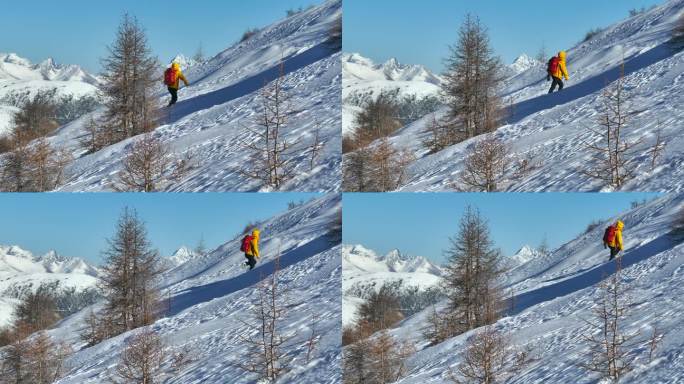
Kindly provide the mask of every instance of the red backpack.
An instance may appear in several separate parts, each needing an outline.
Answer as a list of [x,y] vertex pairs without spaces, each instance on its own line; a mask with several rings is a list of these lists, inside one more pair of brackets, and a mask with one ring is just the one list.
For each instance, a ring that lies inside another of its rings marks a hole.
[[547,72],[551,75],[558,72],[559,64],[560,60],[556,55],[549,60],[548,65]]
[[244,252],[251,251],[252,247],[251,243],[253,239],[253,236],[250,235],[246,235],[242,240],[241,244],[240,251]]
[[609,225],[611,226],[607,227],[604,233],[603,240],[604,244],[613,243],[615,238],[616,232],[616,227],[613,225]]
[[176,84],[177,78],[177,71],[176,71],[172,68],[168,68],[164,73],[164,81],[165,85],[172,86]]

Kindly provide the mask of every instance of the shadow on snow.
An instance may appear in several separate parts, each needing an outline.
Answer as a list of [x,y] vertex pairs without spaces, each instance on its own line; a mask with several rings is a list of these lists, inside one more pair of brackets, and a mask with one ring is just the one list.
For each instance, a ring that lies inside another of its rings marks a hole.
[[[179,293],[175,296],[171,298],[171,304],[167,316],[173,316],[192,306],[234,293],[238,291],[256,284],[274,272],[275,264],[275,259],[232,278],[215,282],[201,286],[190,288]],[[280,262],[280,268],[283,269],[305,260],[332,247],[329,237],[324,235],[317,238],[307,243],[300,247],[297,247],[281,255]]]
[[[262,88],[266,84],[276,79],[280,74],[280,64],[279,64],[258,74],[240,81],[235,84],[179,102],[171,108],[164,108],[166,112],[162,118],[161,124],[167,124],[175,122],[183,117],[196,112],[213,107],[252,93]],[[282,62],[284,76],[312,64],[333,54],[336,50],[330,47],[328,41],[317,45],[301,53],[287,59]]]

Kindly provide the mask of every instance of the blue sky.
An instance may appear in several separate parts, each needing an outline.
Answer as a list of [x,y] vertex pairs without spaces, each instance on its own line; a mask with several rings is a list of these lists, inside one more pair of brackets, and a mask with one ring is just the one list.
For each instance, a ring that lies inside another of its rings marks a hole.
[[79,257],[98,263],[101,259],[101,253],[107,246],[106,239],[113,236],[117,221],[124,207],[136,208],[139,218],[145,221],[151,243],[166,257],[183,245],[194,247],[203,235],[208,248],[212,249],[232,239],[250,221],[266,219],[286,210],[288,202],[306,200],[319,195],[298,193],[188,193],[137,194],[116,193],[57,193],[53,194],[1,194],[0,199],[0,210],[3,218],[0,222],[0,245],[18,245],[40,256],[52,249],[65,256]]
[[[361,244],[382,254],[396,248],[407,254],[424,256],[438,262],[443,262],[443,250],[448,249],[448,238],[457,232],[460,219],[468,203],[475,206],[488,221],[493,240],[505,255],[511,255],[524,245],[538,246],[546,235],[550,247],[558,247],[581,233],[592,220],[612,217],[628,209],[631,202],[655,197],[659,194],[635,193],[496,193],[492,194],[452,193],[395,193],[391,194],[345,194],[343,198],[344,215],[343,228],[343,242],[347,244]],[[624,231],[628,235],[629,227]]]
[[358,52],[378,62],[382,62],[391,57],[397,57],[400,62],[425,65],[434,70],[441,72],[443,68],[443,60],[448,53],[448,47],[456,41],[459,26],[468,12],[478,16],[489,29],[493,47],[506,63],[510,63],[523,52],[534,56],[544,43],[549,53],[570,47],[583,38],[585,33],[591,28],[607,26],[627,17],[629,9],[663,3],[663,0],[631,0],[609,1],[581,0],[550,1],[546,0],[518,0],[514,1],[494,0],[433,0],[411,1],[379,0],[344,0],[344,24],[343,49],[347,52]]
[[0,52],[14,52],[35,62],[51,57],[61,63],[79,64],[91,71],[100,71],[99,58],[106,54],[106,46],[112,42],[122,14],[126,11],[136,16],[147,30],[150,43],[154,52],[164,62],[168,62],[178,53],[193,55],[201,41],[206,54],[215,54],[227,48],[240,38],[243,32],[248,28],[265,26],[285,17],[286,10],[322,3],[322,0],[213,0],[191,1],[167,0],[118,0],[114,1],[72,0],[61,1],[40,0],[36,1],[5,1],[2,5],[2,21],[0,25]]

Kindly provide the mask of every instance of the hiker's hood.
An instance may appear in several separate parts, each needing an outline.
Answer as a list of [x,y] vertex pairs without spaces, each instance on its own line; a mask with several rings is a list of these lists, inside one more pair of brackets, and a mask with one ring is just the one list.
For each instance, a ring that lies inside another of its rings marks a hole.
[[566,52],[564,51],[560,51],[558,54],[559,59],[563,61],[566,59]]
[[171,66],[173,70],[179,70],[180,68],[180,64],[176,62],[173,62]]
[[259,239],[260,233],[259,229],[254,229],[252,232],[252,236],[257,239]]
[[618,230],[622,230],[624,226],[624,223],[622,221],[618,220],[616,223],[616,227]]

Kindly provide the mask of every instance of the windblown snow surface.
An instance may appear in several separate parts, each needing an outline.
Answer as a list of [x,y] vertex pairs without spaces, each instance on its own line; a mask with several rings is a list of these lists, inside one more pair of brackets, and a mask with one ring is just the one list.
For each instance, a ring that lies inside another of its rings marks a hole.
[[[249,127],[256,129],[255,123],[261,110],[261,88],[277,78],[282,59],[285,92],[289,95],[293,113],[280,135],[286,140],[300,142],[294,151],[294,178],[280,189],[287,190],[329,192],[339,190],[341,162],[341,131],[340,95],[341,84],[340,53],[328,42],[329,31],[342,13],[341,0],[330,0],[322,4],[266,27],[244,42],[239,42],[204,63],[191,66],[184,72],[191,85],[179,91],[179,102],[172,108],[163,108],[160,125],[153,133],[178,155],[192,154],[194,168],[180,180],[169,187],[168,191],[267,191],[257,181],[248,178],[239,171],[246,171],[250,154],[244,146],[250,139]],[[79,146],[79,139],[85,135],[84,124],[90,117],[86,116],[60,128],[50,141],[70,149],[77,159],[66,170],[66,181],[59,189],[65,191],[94,191],[111,190],[126,152],[138,137],[131,138],[89,155]],[[312,170],[309,166],[310,148],[316,129],[320,129],[319,137],[324,145]],[[160,107],[169,101],[168,93],[160,85],[158,94]]]
[[[572,47],[556,47],[567,50],[570,79],[562,92],[547,95],[549,85],[543,70],[535,66],[506,80],[501,94],[511,114],[494,135],[510,147],[512,160],[530,156],[540,166],[519,179],[502,186],[507,191],[610,191],[608,187],[582,173],[593,165],[592,153],[587,149],[587,144],[597,142],[601,139],[597,122],[602,112],[602,91],[619,77],[624,58],[625,89],[630,98],[628,109],[632,112],[623,131],[625,141],[641,141],[634,149],[633,157],[639,163],[634,169],[636,177],[623,186],[622,190],[682,191],[684,172],[684,111],[681,107],[684,97],[680,89],[684,80],[684,51],[674,51],[668,43],[677,19],[684,9],[684,0],[670,0],[662,5],[608,27],[590,40]],[[470,139],[431,155],[422,145],[426,126],[433,116],[426,116],[397,131],[390,140],[397,145],[412,150],[418,159],[409,166],[406,182],[398,189],[404,191],[430,191],[451,190],[459,178],[465,154],[481,137]],[[650,152],[659,130],[666,145],[655,167],[651,169]],[[438,117],[445,116],[444,108],[435,113]]]
[[[591,330],[582,319],[592,319],[592,310],[599,298],[598,283],[615,272],[615,262],[608,262],[608,253],[601,244],[603,232],[608,223],[620,219],[625,222],[624,238],[625,250],[622,257],[623,279],[629,288],[631,297],[626,319],[621,325],[626,333],[639,332],[636,346],[630,350],[630,357],[635,358],[634,368],[620,383],[684,383],[684,317],[680,316],[684,308],[684,288],[682,281],[684,270],[684,244],[674,242],[670,234],[674,217],[684,205],[684,195],[666,195],[608,220],[602,225],[573,239],[547,255],[538,256],[508,273],[506,286],[513,296],[514,307],[494,325],[496,329],[510,336],[513,343],[521,347],[528,346],[533,350],[533,361],[506,383],[596,383],[599,379],[580,368],[578,364],[586,360],[587,347],[582,336]],[[419,351],[408,360],[409,373],[398,383],[449,383],[447,371],[451,368],[456,372],[462,357],[466,341],[476,330],[454,337],[434,346],[429,346],[421,332],[432,309],[427,309],[401,322],[391,333],[401,339],[410,340]],[[655,353],[653,361],[649,363],[647,342],[656,326],[664,335],[663,341]]]
[[422,289],[432,287],[440,282],[443,271],[440,267],[434,264],[424,257],[403,255],[398,250],[394,250],[383,256],[361,245],[342,245],[342,264],[343,268],[342,281],[342,304],[343,324],[346,325],[354,323],[358,306],[363,302],[362,298],[356,296],[348,290],[357,285],[367,288],[379,289],[383,284],[394,281],[402,280],[405,287],[418,287]]
[[[165,382],[182,384],[227,383],[236,384],[257,382],[257,378],[237,367],[247,356],[247,346],[241,338],[259,331],[242,323],[252,321],[250,311],[255,308],[257,297],[256,285],[273,272],[275,255],[281,251],[281,268],[279,281],[282,288],[289,290],[287,312],[281,328],[284,334],[297,333],[283,348],[289,358],[294,358],[291,371],[282,377],[280,383],[340,383],[341,334],[340,285],[341,273],[340,246],[333,244],[327,234],[329,226],[341,208],[341,197],[337,195],[326,195],[258,224],[262,235],[260,246],[261,257],[255,269],[249,272],[244,267],[245,256],[239,251],[241,234],[204,256],[197,255],[163,275],[163,297],[170,296],[170,311],[151,326],[161,335],[170,353],[187,347],[191,352],[192,362]],[[49,334],[59,340],[64,340],[77,351],[68,360],[69,371],[59,384],[105,383],[119,359],[125,341],[135,334],[136,329],[86,349],[79,336],[90,308],[62,320]],[[305,363],[306,350],[305,343],[311,332],[311,315],[317,315],[316,333],[320,336],[310,362]],[[163,370],[170,370],[171,356],[167,356],[163,363]]]

